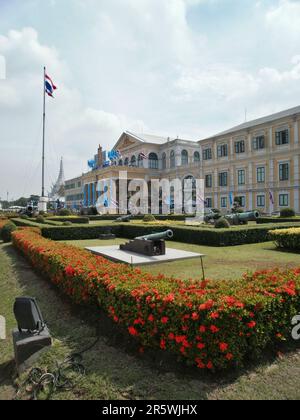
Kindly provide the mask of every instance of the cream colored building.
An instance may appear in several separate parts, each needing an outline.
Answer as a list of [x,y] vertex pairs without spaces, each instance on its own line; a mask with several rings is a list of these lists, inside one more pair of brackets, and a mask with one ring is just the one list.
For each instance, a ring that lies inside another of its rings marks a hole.
[[300,148],[299,141],[300,119],[300,106],[273,115],[245,123],[199,142],[126,132],[121,135],[114,148],[120,152],[121,157],[111,166],[103,168],[103,156],[102,147],[98,149],[96,168],[80,177],[66,182],[66,202],[69,207],[94,205],[98,197],[96,185],[99,179],[117,179],[120,170],[126,169],[129,179],[143,178],[147,180],[167,178],[184,180],[189,177],[205,179],[205,199],[207,208],[219,208],[225,212],[230,210],[234,199],[238,197],[244,210],[260,209],[264,213],[274,213],[285,207],[292,207],[300,214],[299,193],[299,166]]

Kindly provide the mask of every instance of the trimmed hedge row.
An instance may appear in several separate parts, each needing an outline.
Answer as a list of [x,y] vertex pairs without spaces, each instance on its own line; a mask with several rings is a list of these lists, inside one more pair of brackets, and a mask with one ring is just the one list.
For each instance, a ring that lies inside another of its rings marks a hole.
[[264,224],[273,223],[271,224],[280,223],[300,223],[300,217],[283,218],[277,217],[261,217],[257,220],[257,224]]
[[11,220],[16,226],[21,227],[34,227],[41,228],[46,225],[38,223],[36,221],[29,219],[13,218],[15,219],[11,219]]
[[292,250],[300,250],[300,228],[290,228],[292,229],[270,231],[271,240],[272,238],[275,242],[278,248],[280,248]]
[[[185,221],[186,218],[193,217],[193,215],[154,215],[155,219],[159,221],[164,221],[168,220],[173,221]],[[96,216],[88,216],[89,220],[92,221],[98,221],[115,220],[120,217],[122,216],[120,215],[98,215]],[[142,220],[144,219],[144,215],[136,215],[138,216],[134,216],[134,220]]]
[[70,222],[74,224],[89,224],[89,217],[84,217],[64,216],[66,217],[60,216],[49,217],[45,220],[48,221],[59,222],[63,223],[66,222]]
[[233,227],[229,229],[225,229],[203,228],[179,226],[169,226],[145,225],[130,223],[114,224],[107,226],[83,226],[61,227],[49,227],[41,226],[42,235],[46,238],[59,241],[62,240],[75,240],[98,239],[101,234],[106,233],[109,228],[117,237],[132,239],[139,236],[147,235],[152,233],[161,232],[168,229],[172,229],[174,233],[173,241],[200,245],[217,246],[230,246],[255,243],[266,242],[270,240],[269,232],[271,229],[286,228],[293,226],[293,224],[286,224],[281,226],[275,225],[247,227],[248,226],[237,227]]
[[123,265],[110,262],[101,257],[97,257],[81,249],[48,240],[29,230],[13,232],[13,245],[23,253],[33,266],[46,276],[67,295],[76,302],[84,305],[97,303],[113,320],[128,331],[142,346],[156,348],[173,353],[201,369],[217,370],[242,365],[247,359],[259,356],[267,346],[273,345],[278,341],[290,339],[291,319],[300,312],[300,269],[284,271],[275,270],[265,271],[245,275],[242,279],[231,281],[185,281],[160,275],[155,276]]

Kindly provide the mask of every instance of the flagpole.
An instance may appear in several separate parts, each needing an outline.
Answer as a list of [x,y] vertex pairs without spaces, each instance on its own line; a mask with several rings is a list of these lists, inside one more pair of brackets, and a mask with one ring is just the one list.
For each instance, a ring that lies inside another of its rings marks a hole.
[[46,107],[46,96],[45,83],[46,71],[46,67],[44,67],[44,71],[43,90],[43,137],[42,156],[42,196],[44,199],[45,195],[45,127]]

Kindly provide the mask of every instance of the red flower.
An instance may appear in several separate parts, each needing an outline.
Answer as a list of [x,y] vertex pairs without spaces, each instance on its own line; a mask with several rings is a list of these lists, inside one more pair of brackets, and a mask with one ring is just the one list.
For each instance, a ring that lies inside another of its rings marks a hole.
[[201,333],[205,333],[206,331],[206,327],[205,326],[201,326],[200,325],[199,330]]
[[231,360],[232,360],[234,356],[232,355],[234,354],[229,353],[225,356],[226,358],[226,359],[230,361]]
[[199,343],[198,342],[197,347],[199,350],[203,350],[206,346],[206,345],[202,343]]
[[199,316],[195,311],[192,315],[192,319],[194,320],[198,320],[199,318]]
[[174,333],[170,333],[168,336],[169,340],[174,340],[175,338],[175,337]]
[[247,326],[251,329],[252,329],[256,326],[256,322],[254,321],[250,321],[252,322],[247,323]]
[[128,328],[128,330],[130,334],[130,335],[135,336],[139,335],[138,334],[137,330],[133,327],[132,326]]
[[161,320],[162,323],[164,324],[168,323],[169,319],[168,317],[163,317]]
[[207,365],[207,369],[209,369],[209,370],[213,369],[213,364],[210,360]]
[[149,314],[148,321],[153,322],[154,320],[154,316],[151,314],[150,316]]
[[214,325],[213,324],[210,328],[211,332],[213,333],[217,333],[221,330],[219,328]]
[[161,339],[160,343],[160,347],[162,350],[166,350],[166,341],[163,339]]
[[210,316],[211,318],[212,319],[218,319],[219,317],[219,313],[217,312],[213,312],[213,314],[212,312]]
[[226,343],[220,343],[219,346],[221,351],[224,352],[228,350],[228,344]]

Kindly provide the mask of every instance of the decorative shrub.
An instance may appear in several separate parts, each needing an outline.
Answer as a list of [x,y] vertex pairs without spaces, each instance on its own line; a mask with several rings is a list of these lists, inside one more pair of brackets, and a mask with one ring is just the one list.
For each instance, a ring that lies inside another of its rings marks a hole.
[[300,298],[300,269],[282,271],[276,270],[263,271],[245,275],[240,280],[226,281],[185,281],[160,275],[155,276],[120,264],[113,263],[75,247],[47,240],[28,230],[13,232],[13,243],[30,261],[34,267],[44,274],[67,295],[76,302],[84,304],[97,303],[114,321],[124,328],[143,346],[158,348],[175,354],[201,369],[223,369],[243,364],[247,359],[259,356],[266,347],[279,341],[290,338],[291,320],[299,312]]
[[36,222],[39,223],[44,224],[46,222],[44,217],[42,215],[38,215],[36,218]]
[[261,218],[257,219],[257,224],[261,224],[274,223],[272,224],[278,223],[282,224],[283,223],[292,223],[295,225],[296,223],[300,223],[300,217],[280,218],[282,217],[259,217]]
[[64,222],[70,222],[73,224],[89,224],[89,218],[87,217],[68,216],[64,217],[60,216],[55,216],[57,217],[50,217],[47,219],[47,223],[49,223],[49,221],[59,222],[63,223]]
[[222,217],[217,220],[216,220],[215,224],[215,228],[220,229],[226,229],[230,228],[230,224],[228,220],[224,217]]
[[9,221],[6,219],[1,219],[0,222],[0,239],[2,239],[1,234],[2,229]]
[[283,218],[294,217],[296,214],[294,209],[290,208],[285,208],[280,211],[280,217]]
[[290,228],[292,229],[280,230],[275,230],[270,232],[271,240],[272,238],[275,242],[278,248],[281,248],[293,250],[300,250],[300,228]]
[[148,223],[148,222],[152,222],[156,221],[156,219],[154,215],[150,214],[146,214],[143,218],[143,222]]
[[68,221],[64,221],[66,222],[63,222],[63,226],[72,226],[72,222]]
[[11,238],[12,232],[14,232],[17,228],[15,224],[11,222],[8,222],[2,227],[1,232],[1,237],[3,241],[4,242],[6,243],[11,242]]
[[69,216],[71,215],[71,211],[68,209],[61,209],[60,211],[59,209],[58,215],[61,216]]
[[26,220],[30,219],[28,218],[30,217],[26,214],[22,214],[24,215],[21,215],[21,219]]

